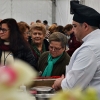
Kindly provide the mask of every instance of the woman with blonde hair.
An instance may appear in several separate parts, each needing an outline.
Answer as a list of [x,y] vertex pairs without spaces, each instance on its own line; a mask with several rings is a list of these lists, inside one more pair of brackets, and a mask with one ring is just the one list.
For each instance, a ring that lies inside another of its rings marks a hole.
[[46,30],[45,26],[41,23],[35,23],[30,27],[30,31],[32,40],[31,42],[31,46],[33,53],[37,60],[37,62],[40,56],[43,52],[48,51],[48,48],[49,44],[47,40],[45,38]]

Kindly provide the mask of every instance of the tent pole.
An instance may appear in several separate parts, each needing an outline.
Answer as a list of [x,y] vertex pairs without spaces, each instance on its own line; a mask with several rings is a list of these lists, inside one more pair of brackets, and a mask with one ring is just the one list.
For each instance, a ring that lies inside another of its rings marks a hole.
[[11,19],[12,17],[12,0],[11,1]]
[[55,23],[56,19],[56,0],[51,0],[52,2],[52,23]]

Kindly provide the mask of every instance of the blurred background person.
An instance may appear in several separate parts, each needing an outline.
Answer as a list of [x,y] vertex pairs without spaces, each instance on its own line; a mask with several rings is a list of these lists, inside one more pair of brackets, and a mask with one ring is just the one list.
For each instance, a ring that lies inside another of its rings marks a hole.
[[49,33],[51,34],[56,31],[57,27],[57,25],[56,24],[52,24],[49,28]]
[[28,41],[29,39],[29,34],[30,36],[29,31],[30,28],[28,24],[24,22],[18,22],[18,25],[21,33],[25,40]]
[[56,23],[51,23],[54,24],[57,26],[59,25]]
[[50,35],[54,32],[56,32],[57,25],[56,24],[52,24],[49,28],[48,30],[48,34],[47,32],[45,37],[48,41]]
[[43,23],[46,27],[46,30],[50,29],[49,28],[48,21],[46,20],[44,20]]
[[36,68],[36,60],[31,50],[27,44],[27,43],[21,34],[17,23],[15,19],[11,18],[7,18],[9,19],[5,19],[0,22],[0,61],[1,65],[5,65],[4,66],[10,62],[13,62],[15,58],[21,59],[22,60],[28,63],[34,68]]
[[77,41],[75,35],[74,36],[73,25],[71,24],[67,24],[64,28],[65,35],[66,33],[69,37],[68,42],[68,48],[67,52],[71,57],[72,55],[77,48],[81,46],[82,42]]
[[62,76],[60,75],[65,74],[66,68],[65,68],[67,64],[68,66],[70,59],[70,58],[66,51],[67,40],[66,36],[62,33],[58,32],[55,32],[51,34],[49,38],[49,43],[50,43],[49,47],[49,51],[44,52],[40,57],[38,63],[38,68],[40,72],[42,72],[41,76],[45,77],[50,76]]
[[38,62],[38,60],[39,58],[42,53],[49,50],[48,47],[49,47],[49,43],[45,38],[46,33],[46,29],[44,25],[41,23],[36,23],[32,25],[30,29],[31,37],[32,38],[31,45],[32,50],[35,57]]
[[39,20],[36,20],[36,23],[41,23],[41,20],[37,19]]
[[58,25],[56,28],[56,32],[60,32],[64,34],[64,27],[62,25]]
[[49,32],[49,28],[48,21],[46,20],[44,20],[43,23],[45,25],[46,29],[46,33],[45,37],[47,40],[48,42]]
[[33,21],[32,23],[31,21],[30,26],[35,23]]

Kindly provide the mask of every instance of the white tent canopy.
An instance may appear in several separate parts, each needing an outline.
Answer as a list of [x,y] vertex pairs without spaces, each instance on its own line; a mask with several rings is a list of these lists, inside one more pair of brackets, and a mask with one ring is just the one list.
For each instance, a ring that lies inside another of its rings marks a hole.
[[[38,19],[42,20],[40,21],[47,20],[49,22],[49,26],[50,25],[55,22],[59,25],[63,25],[64,26],[69,23],[72,23],[72,15],[70,13],[70,0],[0,0],[0,19],[9,18],[15,18],[18,22],[20,21],[24,21],[28,23],[29,25],[31,22],[35,22]],[[100,0],[84,0],[85,5],[87,5],[94,8],[95,9],[100,12]]]

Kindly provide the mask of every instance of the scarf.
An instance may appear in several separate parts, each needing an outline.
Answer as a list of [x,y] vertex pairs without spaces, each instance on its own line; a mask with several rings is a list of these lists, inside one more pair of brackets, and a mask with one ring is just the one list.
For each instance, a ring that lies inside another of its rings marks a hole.
[[34,43],[31,43],[32,47],[33,51],[34,50],[38,57],[40,57],[41,54],[45,51],[46,51],[44,43],[42,46],[42,51],[40,52],[37,47]]
[[53,69],[53,65],[59,60],[62,55],[59,56],[55,58],[52,58],[51,54],[49,52],[48,59],[48,64],[45,69],[42,75],[43,77],[46,76],[51,76],[51,73]]
[[5,51],[10,51],[10,48],[8,44],[1,44],[0,46],[0,50]]

